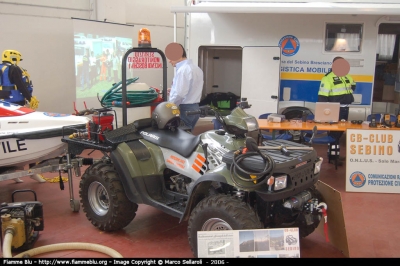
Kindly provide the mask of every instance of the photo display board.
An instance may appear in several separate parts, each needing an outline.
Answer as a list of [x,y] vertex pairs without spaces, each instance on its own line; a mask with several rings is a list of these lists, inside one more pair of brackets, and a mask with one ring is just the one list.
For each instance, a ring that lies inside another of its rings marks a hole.
[[300,258],[299,232],[298,228],[283,228],[281,229],[269,229],[247,230],[235,230],[213,231],[198,231],[198,257],[201,258]]

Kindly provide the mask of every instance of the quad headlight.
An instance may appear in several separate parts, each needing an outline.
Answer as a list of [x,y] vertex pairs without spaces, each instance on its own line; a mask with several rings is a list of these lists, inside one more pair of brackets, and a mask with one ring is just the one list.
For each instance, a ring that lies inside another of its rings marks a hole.
[[283,175],[275,177],[275,179],[274,184],[275,182],[274,189],[275,191],[285,189],[287,186],[287,175]]
[[323,162],[323,158],[321,157],[319,157],[319,160],[315,163],[314,174],[318,174],[321,170],[322,162]]

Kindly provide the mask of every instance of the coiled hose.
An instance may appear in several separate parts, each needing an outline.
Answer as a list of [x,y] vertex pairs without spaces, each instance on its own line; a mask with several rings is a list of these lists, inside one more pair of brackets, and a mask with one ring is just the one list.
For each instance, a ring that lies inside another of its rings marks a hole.
[[[264,184],[268,179],[268,177],[272,175],[275,167],[275,163],[273,159],[269,155],[265,154],[260,155],[260,152],[247,152],[242,154],[234,154],[233,163],[231,164],[230,171],[232,179],[236,186],[243,189],[246,189],[258,187]],[[244,169],[242,164],[244,159],[254,157],[262,157],[264,164],[264,169],[260,172],[251,172]],[[239,183],[236,179],[236,178],[240,180],[252,184],[247,186]],[[240,173],[244,173],[248,177],[242,177]]]
[[[127,106],[138,105],[153,102],[158,96],[158,91],[154,88],[150,87],[148,90],[142,91],[136,90],[138,91],[126,91]],[[102,107],[122,107],[122,80],[121,82],[116,83],[105,93],[100,101]],[[140,78],[136,77],[135,78],[127,79],[127,85],[135,82]]]
[[23,252],[12,257],[11,247],[14,233],[13,230],[6,230],[3,243],[3,258],[24,258],[28,257],[30,258],[40,254],[51,252],[67,250],[88,250],[106,254],[113,258],[124,258],[120,253],[113,249],[99,244],[86,243],[80,242],[61,243],[57,244],[53,244],[31,249]]

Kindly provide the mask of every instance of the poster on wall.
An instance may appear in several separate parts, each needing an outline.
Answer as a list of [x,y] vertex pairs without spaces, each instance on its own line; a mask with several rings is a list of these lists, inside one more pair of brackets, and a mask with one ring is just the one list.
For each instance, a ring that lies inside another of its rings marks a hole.
[[99,94],[102,96],[113,84],[119,82],[121,79],[121,68],[122,58],[126,51],[132,47],[132,39],[114,36],[103,35],[81,32],[75,32],[74,39],[75,63],[76,93],[77,98],[91,97],[95,97]]
[[134,45],[133,38],[137,30],[131,25],[79,19],[73,19],[75,62],[75,88],[76,92],[77,108],[82,110],[83,106],[82,102],[86,103],[88,108],[96,108],[101,107],[99,100],[102,96],[112,88],[114,84],[121,81],[122,57]]
[[209,258],[300,258],[299,233],[299,228],[282,228],[279,229],[238,230],[214,231],[198,231],[198,257]]
[[400,174],[399,170],[400,162],[400,130],[358,130],[348,129],[346,133],[346,191],[353,192],[365,192],[388,193],[400,193]]

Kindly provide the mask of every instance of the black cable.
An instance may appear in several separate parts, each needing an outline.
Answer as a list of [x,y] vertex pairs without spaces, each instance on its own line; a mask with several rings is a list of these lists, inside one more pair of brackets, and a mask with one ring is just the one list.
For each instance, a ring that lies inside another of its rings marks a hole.
[[[59,170],[59,185],[61,190],[64,190],[64,184],[62,179],[61,170]],[[63,163],[62,162],[63,157],[60,157],[59,160],[59,164]]]
[[214,111],[214,114],[218,122],[222,125],[225,130],[226,128],[226,124],[223,118],[220,113],[216,110],[212,110]]
[[[233,163],[231,164],[230,171],[232,179],[236,186],[243,189],[254,188],[262,185],[267,179],[267,177],[272,175],[275,165],[274,161],[271,156],[265,154],[262,156],[257,152],[246,152],[246,153],[235,155],[233,159]],[[262,158],[264,162],[265,166],[262,172],[251,172],[244,169],[239,165],[243,160],[253,156],[258,156]],[[262,180],[256,184],[253,184],[249,186],[242,185],[238,183],[235,179],[236,177],[241,180],[247,182],[252,182]],[[242,172],[249,175],[249,178],[244,178],[239,175],[238,171]],[[257,176],[253,180],[250,175]]]

